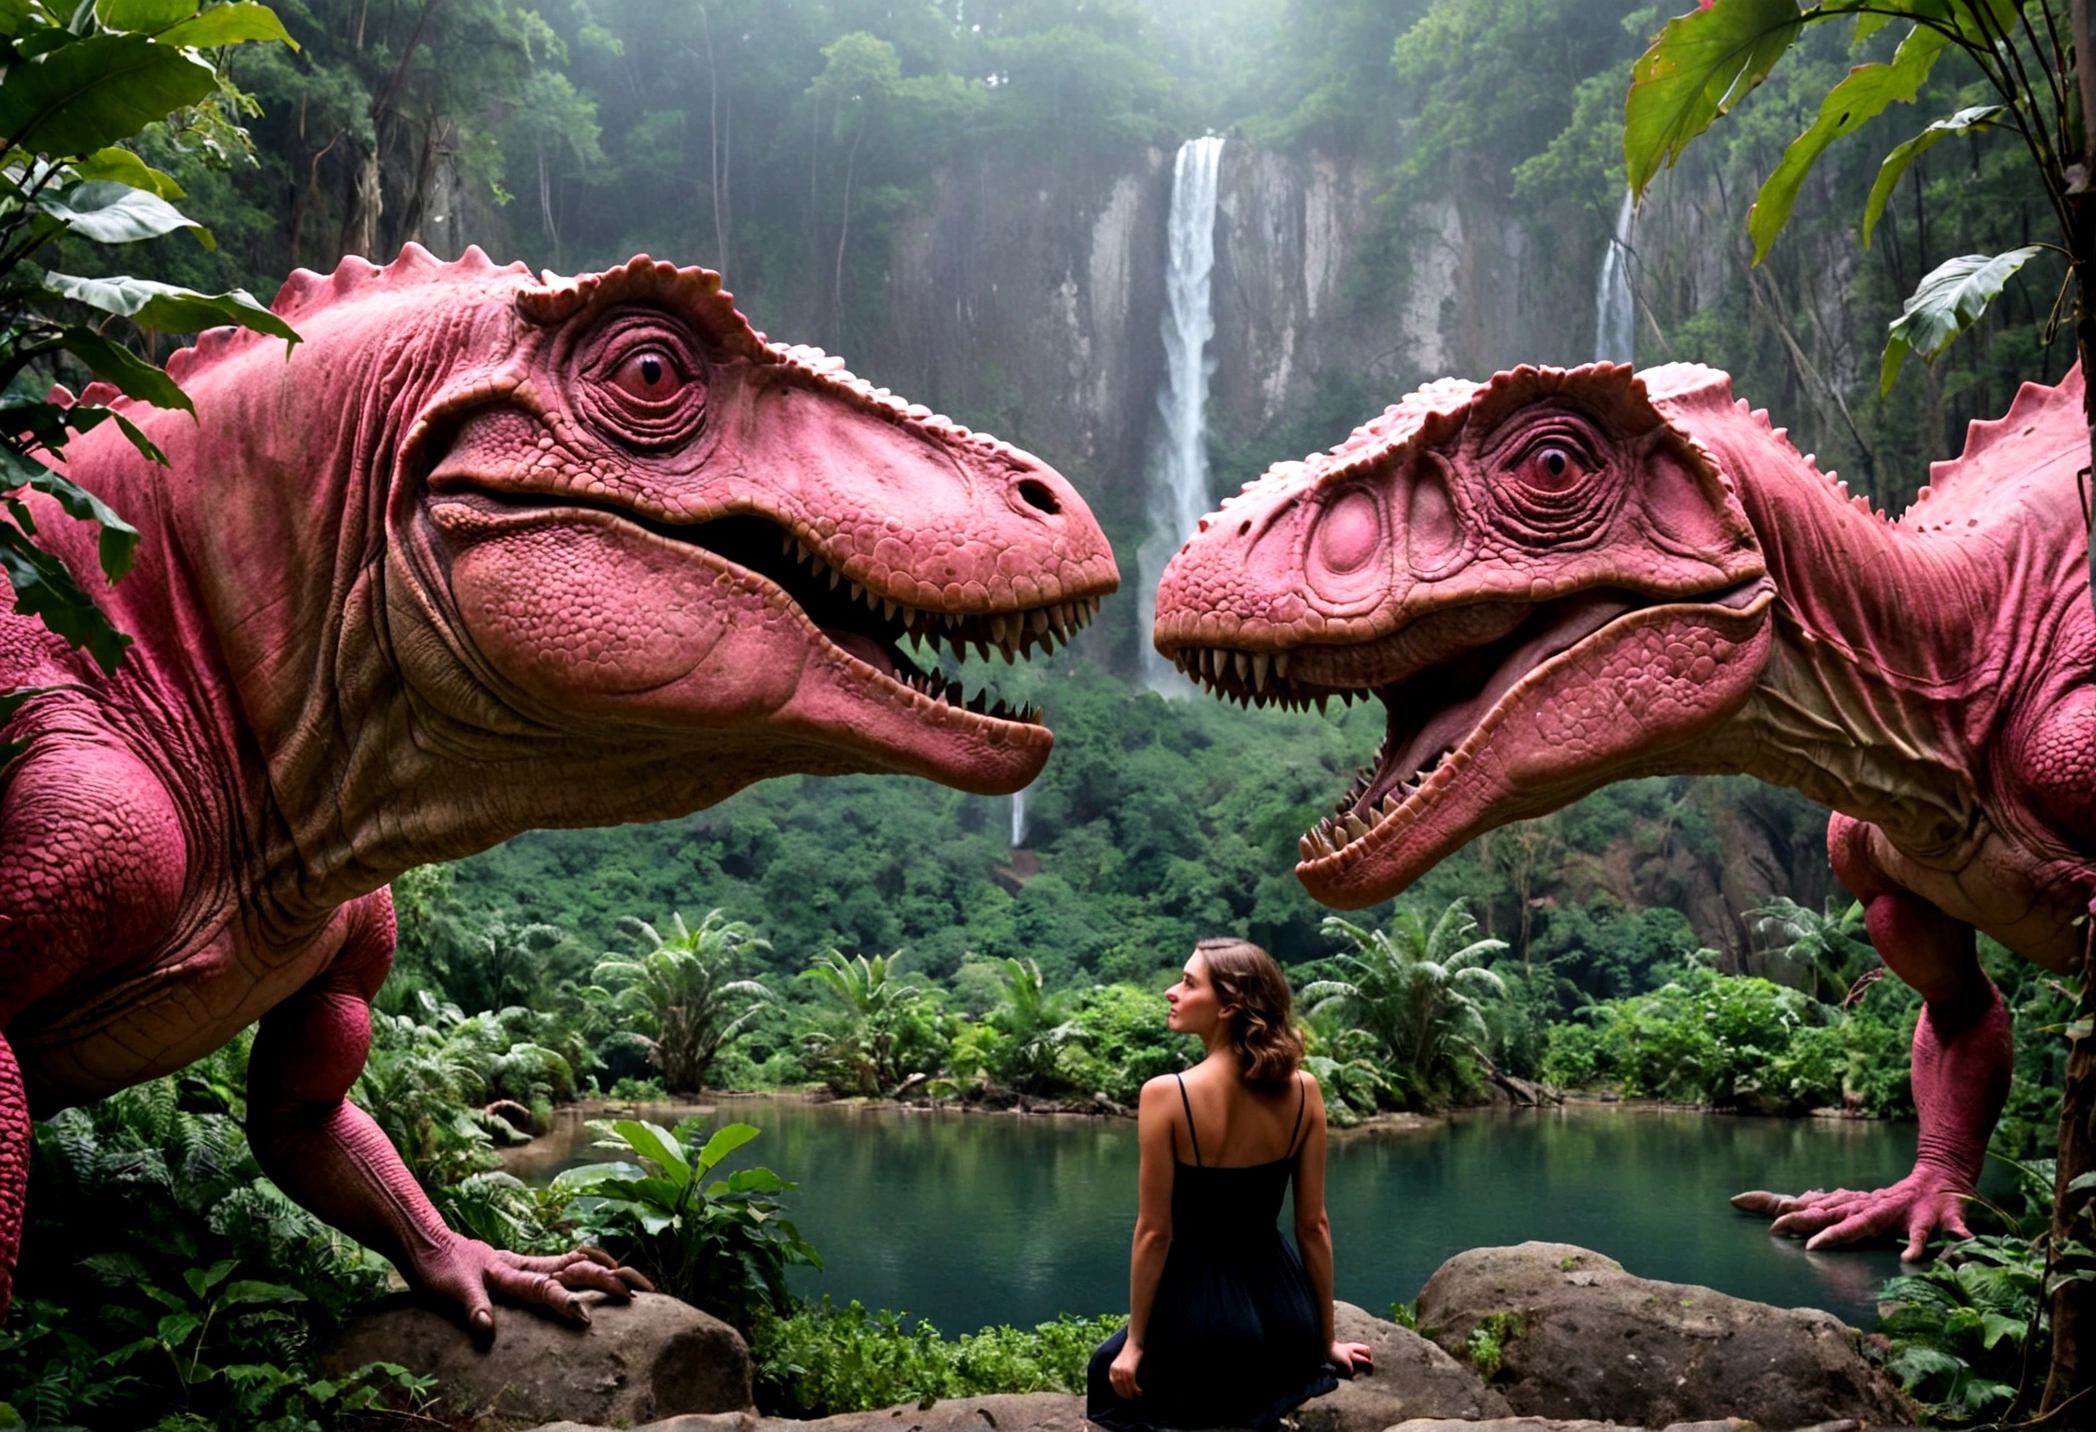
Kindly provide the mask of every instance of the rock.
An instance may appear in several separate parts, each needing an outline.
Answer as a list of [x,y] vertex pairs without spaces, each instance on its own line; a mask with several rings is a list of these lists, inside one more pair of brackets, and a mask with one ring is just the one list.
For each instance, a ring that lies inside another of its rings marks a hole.
[[1491,1381],[1516,1414],[1530,1417],[1607,1419],[1625,1425],[1660,1428],[1701,1419],[1743,1418],[1768,1429],[1793,1429],[1849,1419],[1874,1427],[1912,1424],[1916,1414],[1890,1379],[1860,1356],[1856,1334],[1826,1313],[1808,1309],[1781,1310],[1703,1288],[1637,1278],[1603,1255],[1569,1245],[1532,1242],[1509,1248],[1474,1249],[1450,1259],[1430,1278],[1417,1303],[1420,1326],[1445,1350],[1461,1355],[1484,1318],[1501,1317],[1500,1367]]
[[1380,1432],[1392,1424],[1423,1417],[1470,1419],[1507,1415],[1508,1401],[1487,1387],[1474,1371],[1422,1336],[1345,1302],[1335,1302],[1335,1334],[1340,1340],[1367,1343],[1373,1351],[1373,1370],[1342,1382],[1335,1392],[1302,1405],[1296,1416],[1301,1432]]
[[615,1423],[628,1426],[682,1413],[737,1413],[752,1405],[750,1358],[742,1337],[729,1325],[672,1297],[640,1293],[627,1305],[587,1292],[593,1324],[577,1328],[521,1307],[500,1307],[493,1343],[483,1348],[451,1313],[412,1295],[391,1296],[358,1315],[321,1354],[320,1365],[328,1376],[338,1376],[372,1361],[388,1361],[437,1379],[444,1414],[473,1421]]
[[[1564,1420],[1536,1417],[1512,1417],[1478,1421],[1431,1419],[1414,1419],[1391,1427],[1387,1432],[1645,1432],[1645,1428],[1628,1428],[1616,1423],[1587,1420]],[[1675,1424],[1662,1432],[1758,1432],[1753,1424],[1733,1419],[1721,1421]]]

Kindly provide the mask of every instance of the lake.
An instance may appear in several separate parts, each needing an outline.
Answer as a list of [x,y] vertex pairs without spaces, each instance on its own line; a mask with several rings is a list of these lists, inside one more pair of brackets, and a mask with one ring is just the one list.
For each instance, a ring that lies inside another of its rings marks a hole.
[[[1726,1202],[1741,1189],[1870,1186],[1898,1179],[1911,1167],[1915,1133],[1912,1123],[1734,1118],[1610,1105],[1573,1105],[1559,1111],[1469,1114],[1419,1129],[1335,1132],[1328,1162],[1328,1203],[1335,1243],[1337,1296],[1383,1315],[1394,1300],[1411,1300],[1442,1260],[1467,1248],[1535,1239],[1573,1243],[1610,1255],[1635,1274],[1698,1284],[1775,1305],[1819,1307],[1863,1328],[1875,1325],[1875,1289],[1898,1269],[1895,1247],[1812,1255]],[[765,1165],[802,1186],[788,1198],[796,1224],[825,1258],[825,1270],[795,1270],[795,1291],[922,1315],[950,1334],[1002,1322],[1026,1327],[1059,1314],[1125,1311],[1128,1249],[1134,1221],[1137,1152],[1133,1122],[1079,1117],[933,1113],[765,1097],[723,1099],[711,1124],[742,1120],[763,1130],[728,1166]],[[509,1155],[506,1166],[529,1181],[544,1182],[561,1168],[601,1160],[578,1116],[569,1112],[551,1135]],[[668,1125],[690,1110],[643,1109],[642,1116]]]

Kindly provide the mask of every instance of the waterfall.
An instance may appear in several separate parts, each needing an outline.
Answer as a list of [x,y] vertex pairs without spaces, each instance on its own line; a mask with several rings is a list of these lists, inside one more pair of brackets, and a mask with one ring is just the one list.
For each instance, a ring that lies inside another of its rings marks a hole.
[[1164,568],[1210,508],[1205,422],[1210,367],[1205,350],[1215,330],[1210,300],[1219,166],[1224,139],[1210,135],[1184,142],[1176,156],[1168,220],[1167,304],[1162,329],[1167,363],[1165,384],[1158,398],[1164,434],[1148,494],[1150,535],[1138,551],[1139,639],[1144,681],[1153,691],[1182,692],[1187,683],[1150,645],[1157,584]]
[[1008,848],[1014,852],[1022,848],[1026,831],[1026,791],[1022,788],[1010,796],[1010,820]]
[[1596,298],[1597,327],[1595,361],[1628,364],[1634,361],[1634,311],[1628,271],[1630,238],[1634,215],[1633,196],[1626,190],[1600,272]]

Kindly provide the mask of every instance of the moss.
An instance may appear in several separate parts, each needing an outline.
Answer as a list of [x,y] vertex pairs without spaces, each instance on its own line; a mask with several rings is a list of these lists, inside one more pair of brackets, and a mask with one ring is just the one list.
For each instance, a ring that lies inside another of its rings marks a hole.
[[1489,1382],[1497,1377],[1502,1367],[1506,1347],[1527,1331],[1528,1320],[1526,1315],[1518,1312],[1501,1312],[1485,1315],[1473,1329],[1464,1347],[1464,1356],[1474,1369]]

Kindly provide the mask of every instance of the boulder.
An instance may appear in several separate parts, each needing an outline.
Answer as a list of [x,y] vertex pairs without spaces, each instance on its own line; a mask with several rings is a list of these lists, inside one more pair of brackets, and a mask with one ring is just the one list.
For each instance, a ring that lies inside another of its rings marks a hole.
[[[1563,1420],[1535,1417],[1510,1417],[1480,1421],[1416,1419],[1392,1426],[1387,1432],[1646,1432],[1645,1428],[1626,1428],[1617,1423],[1586,1420]],[[1734,1419],[1676,1424],[1660,1432],[1760,1432],[1753,1424]]]
[[324,1373],[336,1377],[372,1361],[392,1362],[437,1380],[443,1415],[473,1422],[542,1423],[568,1419],[581,1423],[630,1426],[682,1413],[737,1413],[752,1405],[750,1358],[742,1337],[727,1324],[672,1297],[642,1293],[626,1304],[586,1292],[593,1324],[574,1327],[526,1308],[499,1307],[493,1340],[476,1339],[448,1307],[406,1293],[384,1299],[354,1318],[319,1357]]
[[1892,1381],[1860,1354],[1857,1334],[1825,1312],[1779,1309],[1699,1287],[1638,1278],[1604,1255],[1570,1245],[1532,1242],[1513,1247],[1469,1250],[1446,1261],[1422,1290],[1417,1306],[1420,1328],[1445,1350],[1466,1357],[1472,1333],[1486,1322],[1500,1363],[1491,1381],[1516,1414],[1530,1417],[1604,1420],[1651,1429],[1686,1422],[1743,1418],[1768,1429],[1802,1428],[1850,1419],[1872,1427],[1913,1424],[1916,1414]]
[[1379,1432],[1395,1423],[1417,1418],[1474,1419],[1508,1415],[1510,1405],[1474,1372],[1431,1341],[1395,1323],[1380,1319],[1353,1305],[1335,1301],[1335,1333],[1340,1340],[1367,1343],[1373,1351],[1373,1369],[1341,1383],[1337,1391],[1304,1404],[1296,1415],[1301,1432]]
[[[1427,1339],[1346,1303],[1335,1304],[1335,1328],[1340,1339],[1368,1343],[1374,1351],[1375,1370],[1342,1384],[1336,1392],[1304,1404],[1296,1416],[1301,1432],[1378,1432],[1408,1418],[1445,1417],[1465,1427],[1477,1425],[1460,1419],[1507,1415],[1507,1403],[1470,1370]],[[925,1408],[911,1404],[808,1421],[741,1416],[678,1417],[636,1428],[633,1432],[989,1432],[1098,1432],[1085,1418],[1083,1397],[1068,1394],[1034,1393],[987,1395],[938,1401]],[[601,1429],[561,1423],[536,1432],[605,1432]]]

